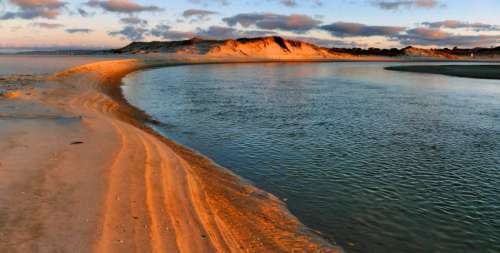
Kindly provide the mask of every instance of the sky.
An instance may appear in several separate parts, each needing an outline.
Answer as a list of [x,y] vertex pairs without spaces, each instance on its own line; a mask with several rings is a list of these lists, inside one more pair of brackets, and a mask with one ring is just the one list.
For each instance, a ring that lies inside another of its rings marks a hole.
[[377,47],[382,48],[403,47],[411,45],[422,47],[487,47],[500,45],[500,0],[237,0],[70,0],[0,0],[0,48],[41,48],[53,49],[60,48],[114,48],[121,47],[133,41],[181,40],[189,39],[195,36],[210,39],[227,39],[243,37],[282,36],[287,38],[303,40],[327,47]]

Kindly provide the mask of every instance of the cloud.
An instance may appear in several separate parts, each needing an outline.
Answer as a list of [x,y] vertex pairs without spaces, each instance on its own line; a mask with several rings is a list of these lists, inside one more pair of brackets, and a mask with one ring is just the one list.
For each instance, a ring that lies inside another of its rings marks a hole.
[[[276,36],[279,34],[273,31],[259,30],[240,30],[230,27],[216,26],[212,26],[206,29],[202,29],[198,28],[197,35],[204,38],[211,39],[216,39],[220,40],[225,39],[234,39],[246,37],[247,38],[263,37],[272,36]],[[360,45],[356,43],[343,40],[338,40],[322,39],[313,37],[295,36],[285,36],[287,39],[304,41],[310,43],[320,46],[325,47],[353,47]]]
[[92,29],[82,28],[75,28],[71,29],[67,29],[65,30],[66,32],[71,34],[78,33],[89,33],[93,31]]
[[130,25],[136,25],[143,26],[148,24],[147,20],[142,19],[137,17],[125,17],[120,19],[121,22]]
[[189,32],[172,30],[170,26],[164,24],[160,24],[158,25],[157,25],[150,31],[151,35],[162,38],[162,39],[173,40],[177,40],[188,39],[196,36],[193,32]]
[[151,12],[162,11],[163,9],[157,6],[151,5],[141,5],[137,3],[133,2],[129,0],[91,0],[86,3],[87,7],[88,6],[96,8],[100,8],[106,11],[120,13],[128,13]]
[[68,3],[57,0],[9,0],[10,3],[15,6],[20,10],[12,12],[7,12],[0,16],[0,20],[15,19],[30,19],[39,18],[54,19],[60,15],[61,9]]
[[64,25],[55,23],[36,22],[35,23],[31,23],[31,26],[47,29],[55,29],[59,28],[64,27]]
[[15,19],[31,19],[38,18],[55,19],[60,14],[59,11],[53,10],[46,10],[38,9],[36,10],[24,10],[17,12],[7,12],[1,16],[0,15],[0,20]]
[[205,29],[198,28],[196,35],[208,39],[214,39],[221,40],[226,39],[249,38],[261,37],[277,35],[277,33],[273,31],[257,30],[239,30],[235,28],[231,27],[217,26],[211,26]]
[[217,40],[228,39],[248,38],[263,37],[277,35],[277,33],[273,31],[255,30],[239,30],[231,27],[215,26],[211,26],[206,29],[202,29],[198,28],[197,32],[197,36],[198,36],[210,39],[219,39]]
[[279,0],[279,2],[285,6],[290,7],[294,7],[298,6],[298,4],[296,0]]
[[77,11],[80,16],[84,17],[88,17],[93,15],[94,14],[90,13],[84,9],[82,8],[78,8]]
[[475,31],[500,31],[500,27],[496,25],[481,23],[477,22],[475,23],[471,23],[462,21],[454,20],[443,20],[445,21],[431,22],[424,22],[421,24],[430,28],[438,28],[459,29],[469,29]]
[[450,37],[452,34],[438,29],[420,28],[416,28],[408,30],[406,32],[407,35],[402,35],[408,37],[421,39],[422,40],[436,41],[445,39]]
[[239,31],[238,34],[239,34],[238,38],[243,37],[252,38],[259,37],[274,36],[279,34],[273,31],[261,30],[246,30],[244,31]]
[[391,26],[370,26],[358,23],[341,22],[338,22],[327,25],[321,26],[320,28],[329,32],[334,36],[343,37],[355,37],[359,36],[363,37],[370,36],[387,36],[397,34],[405,30],[405,27]]
[[365,46],[352,41],[340,40],[323,39],[314,37],[292,36],[286,36],[287,39],[303,41],[306,42],[322,47],[330,48],[335,47],[360,47]]
[[430,9],[442,6],[445,4],[441,4],[438,0],[375,0],[371,3],[381,9],[386,10],[398,10],[404,8],[423,8]]
[[54,9],[63,7],[66,3],[58,1],[59,0],[10,0],[11,3],[23,9],[47,8],[51,8]]
[[500,43],[500,35],[457,35],[443,31],[439,29],[436,29],[421,27],[412,29],[406,31],[406,33],[393,36],[392,40],[396,40],[405,45],[445,46],[465,46],[469,47],[486,46],[496,45]]
[[123,39],[127,39],[132,41],[136,41],[143,40],[145,35],[146,33],[147,35],[148,30],[142,27],[135,26],[131,25],[127,25],[122,30],[109,32],[107,33],[111,36],[118,36],[122,38]]
[[189,2],[196,4],[201,4],[206,6],[211,3],[217,3],[223,5],[228,5],[231,3],[227,0],[189,0]]
[[317,20],[305,15],[294,14],[290,15],[281,15],[270,13],[258,14],[260,13],[248,13],[246,14],[240,14],[230,17],[222,19],[229,25],[232,26],[239,24],[244,27],[254,26],[261,29],[272,30],[276,29],[285,31],[304,32],[312,29],[322,23],[321,21]]
[[204,38],[211,39],[223,39],[238,38],[239,36],[237,29],[229,27],[217,26],[210,26],[210,27],[206,29],[202,29],[198,28],[197,35]]
[[182,15],[186,18],[194,17],[201,18],[212,15],[217,14],[219,13],[217,12],[207,10],[197,9],[189,9],[185,11],[184,11]]
[[[287,7],[296,7],[300,5],[299,2],[299,0],[276,0],[283,5]],[[324,3],[320,0],[301,0],[307,2],[312,2],[314,6],[322,6],[323,4]]]

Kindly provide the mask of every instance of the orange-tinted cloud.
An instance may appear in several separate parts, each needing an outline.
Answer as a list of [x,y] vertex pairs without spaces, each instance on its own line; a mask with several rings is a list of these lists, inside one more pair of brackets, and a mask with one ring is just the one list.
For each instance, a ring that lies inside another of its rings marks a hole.
[[411,29],[406,31],[406,33],[397,35],[391,39],[399,41],[402,45],[425,45],[448,46],[465,46],[470,47],[495,45],[500,43],[500,35],[459,35],[446,32],[439,29],[435,29],[422,27]]
[[496,25],[488,24],[477,22],[472,23],[456,20],[443,20],[445,21],[429,22],[423,22],[422,25],[424,25],[430,28],[438,28],[459,29],[469,29],[475,31],[500,31],[500,27]]
[[10,0],[9,2],[14,6],[15,6],[20,10],[16,11],[10,11],[0,16],[0,20],[15,19],[30,19],[39,18],[54,19],[60,15],[61,9],[68,3],[57,0]]
[[149,12],[162,11],[160,7],[152,5],[143,5],[127,0],[90,0],[85,4],[91,7],[100,8],[106,11],[112,12],[123,13],[128,13]]

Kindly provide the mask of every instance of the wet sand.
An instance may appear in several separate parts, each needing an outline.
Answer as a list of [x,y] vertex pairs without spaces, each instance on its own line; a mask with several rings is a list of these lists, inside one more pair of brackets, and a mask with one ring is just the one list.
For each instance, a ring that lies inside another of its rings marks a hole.
[[166,59],[130,59],[100,62],[81,66],[51,76],[42,86],[23,85],[16,97],[0,99],[0,252],[342,252],[336,247],[308,229],[289,213],[284,203],[272,195],[254,187],[227,170],[219,167],[208,159],[159,135],[143,124],[149,117],[126,103],[121,94],[120,86],[122,77],[131,72],[146,68],[184,64],[201,63],[201,61],[180,62]]
[[399,71],[420,73],[439,74],[451,76],[486,79],[500,79],[500,65],[432,65],[424,66],[418,65],[420,66],[397,66],[384,68],[388,70]]

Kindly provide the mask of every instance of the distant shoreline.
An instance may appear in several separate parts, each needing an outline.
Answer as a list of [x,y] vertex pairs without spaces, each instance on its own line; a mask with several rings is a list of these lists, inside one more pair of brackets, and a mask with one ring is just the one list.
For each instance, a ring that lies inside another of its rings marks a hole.
[[385,67],[386,70],[406,72],[421,73],[436,74],[459,77],[472,78],[487,79],[491,79],[500,80],[500,65],[425,65],[423,66],[399,66]]
[[16,49],[0,48],[0,54],[4,51],[8,53],[23,54],[83,55],[115,54],[128,55],[144,55],[162,53],[196,54],[200,56],[224,56],[239,57],[243,56],[253,58],[266,57],[294,59],[301,58],[317,58],[342,59],[349,58],[353,59],[364,58],[393,58],[403,60],[407,58],[462,60],[497,60],[500,56],[500,47],[451,48],[422,48],[411,46],[400,48],[346,48],[326,47],[303,41],[279,36],[268,36],[264,37],[258,37],[216,40],[194,37],[188,40],[166,41],[134,41],[122,48],[108,49],[97,48],[91,49],[64,48],[59,50],[48,48],[39,50],[26,48],[19,48],[17,53]]

